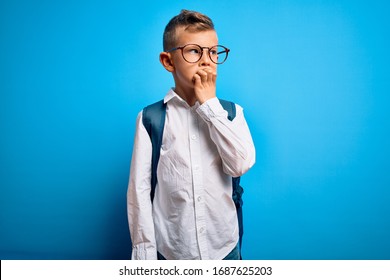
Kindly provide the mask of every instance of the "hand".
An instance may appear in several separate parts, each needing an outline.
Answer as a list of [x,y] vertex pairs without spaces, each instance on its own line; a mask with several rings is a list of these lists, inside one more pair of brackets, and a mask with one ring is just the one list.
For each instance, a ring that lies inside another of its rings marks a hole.
[[193,78],[195,96],[201,105],[202,104],[209,99],[216,97],[216,81],[217,75],[215,71],[207,68],[203,69],[201,69],[197,71]]

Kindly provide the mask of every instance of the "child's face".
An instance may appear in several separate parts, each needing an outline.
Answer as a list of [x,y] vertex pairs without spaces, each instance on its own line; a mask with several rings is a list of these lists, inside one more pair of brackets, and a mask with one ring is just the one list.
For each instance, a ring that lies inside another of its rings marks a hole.
[[[194,89],[194,76],[198,70],[202,69],[206,69],[216,73],[217,68],[217,64],[212,62],[208,53],[208,49],[203,49],[203,54],[201,58],[198,62],[194,63],[190,63],[184,60],[181,50],[177,50],[172,52],[171,54],[173,66],[173,72],[175,79],[176,89],[186,91]],[[178,39],[175,47],[180,47],[189,44],[196,44],[202,47],[210,47],[218,45],[218,40],[217,35],[215,30],[211,30],[196,32],[191,32],[184,30],[184,27],[176,29],[176,36]]]

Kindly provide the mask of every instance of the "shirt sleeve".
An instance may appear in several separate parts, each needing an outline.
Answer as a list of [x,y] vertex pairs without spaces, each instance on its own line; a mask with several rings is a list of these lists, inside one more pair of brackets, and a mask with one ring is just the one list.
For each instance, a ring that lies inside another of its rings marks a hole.
[[132,259],[138,260],[157,259],[157,253],[154,226],[152,212],[152,204],[150,196],[151,186],[151,165],[152,145],[148,134],[142,123],[142,111],[137,116],[136,128],[130,172],[130,176],[127,194],[127,207],[128,219],[132,243]]
[[216,145],[222,160],[223,166],[223,171],[233,177],[237,177],[242,175],[248,171],[255,163],[255,149],[248,125],[244,116],[242,107],[236,104],[236,116],[231,122],[227,117],[227,111],[225,111],[220,103],[218,98],[215,97],[204,102],[197,110],[198,113],[207,124],[210,132],[210,136],[212,140]]

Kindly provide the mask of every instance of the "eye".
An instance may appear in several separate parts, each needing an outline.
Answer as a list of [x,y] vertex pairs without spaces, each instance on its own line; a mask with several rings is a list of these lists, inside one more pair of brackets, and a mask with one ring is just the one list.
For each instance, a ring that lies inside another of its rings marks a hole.
[[190,48],[186,51],[190,54],[199,54],[200,52],[201,51],[197,48]]
[[210,50],[210,55],[216,56],[217,54],[218,56],[218,50],[215,48],[211,49]]

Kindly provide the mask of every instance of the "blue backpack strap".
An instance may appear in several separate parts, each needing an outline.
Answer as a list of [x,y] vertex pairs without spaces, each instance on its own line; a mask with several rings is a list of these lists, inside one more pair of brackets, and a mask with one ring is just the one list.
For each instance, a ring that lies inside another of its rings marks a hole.
[[160,148],[162,143],[162,139],[165,121],[166,111],[166,105],[163,100],[161,100],[148,106],[143,109],[142,118],[142,122],[148,133],[151,140],[152,146],[152,155],[151,178],[151,201],[153,201],[154,197],[157,180],[157,167],[160,155]]
[[225,110],[228,112],[228,118],[231,122],[235,117],[236,115],[236,107],[234,102],[233,104],[233,102],[221,99],[219,99],[220,103],[224,109]]
[[239,238],[240,258],[242,259],[241,251],[242,245],[242,241],[244,232],[243,219],[243,211],[242,206],[243,204],[242,195],[244,191],[241,185],[240,184],[240,178],[242,177],[234,177],[232,178],[233,192],[232,196],[235,204],[237,213],[239,230]]
[[[238,219],[239,231],[239,238],[240,254],[241,256],[242,239],[244,231],[243,228],[243,218],[242,207],[243,203],[242,196],[244,191],[241,185],[240,184],[240,177],[233,177],[232,180],[233,191],[232,196],[234,202],[236,207]],[[235,103],[221,99],[219,99],[220,102],[223,107],[228,113],[228,119],[231,121],[235,118],[236,114],[236,108]],[[242,255],[241,258],[242,260]]]

